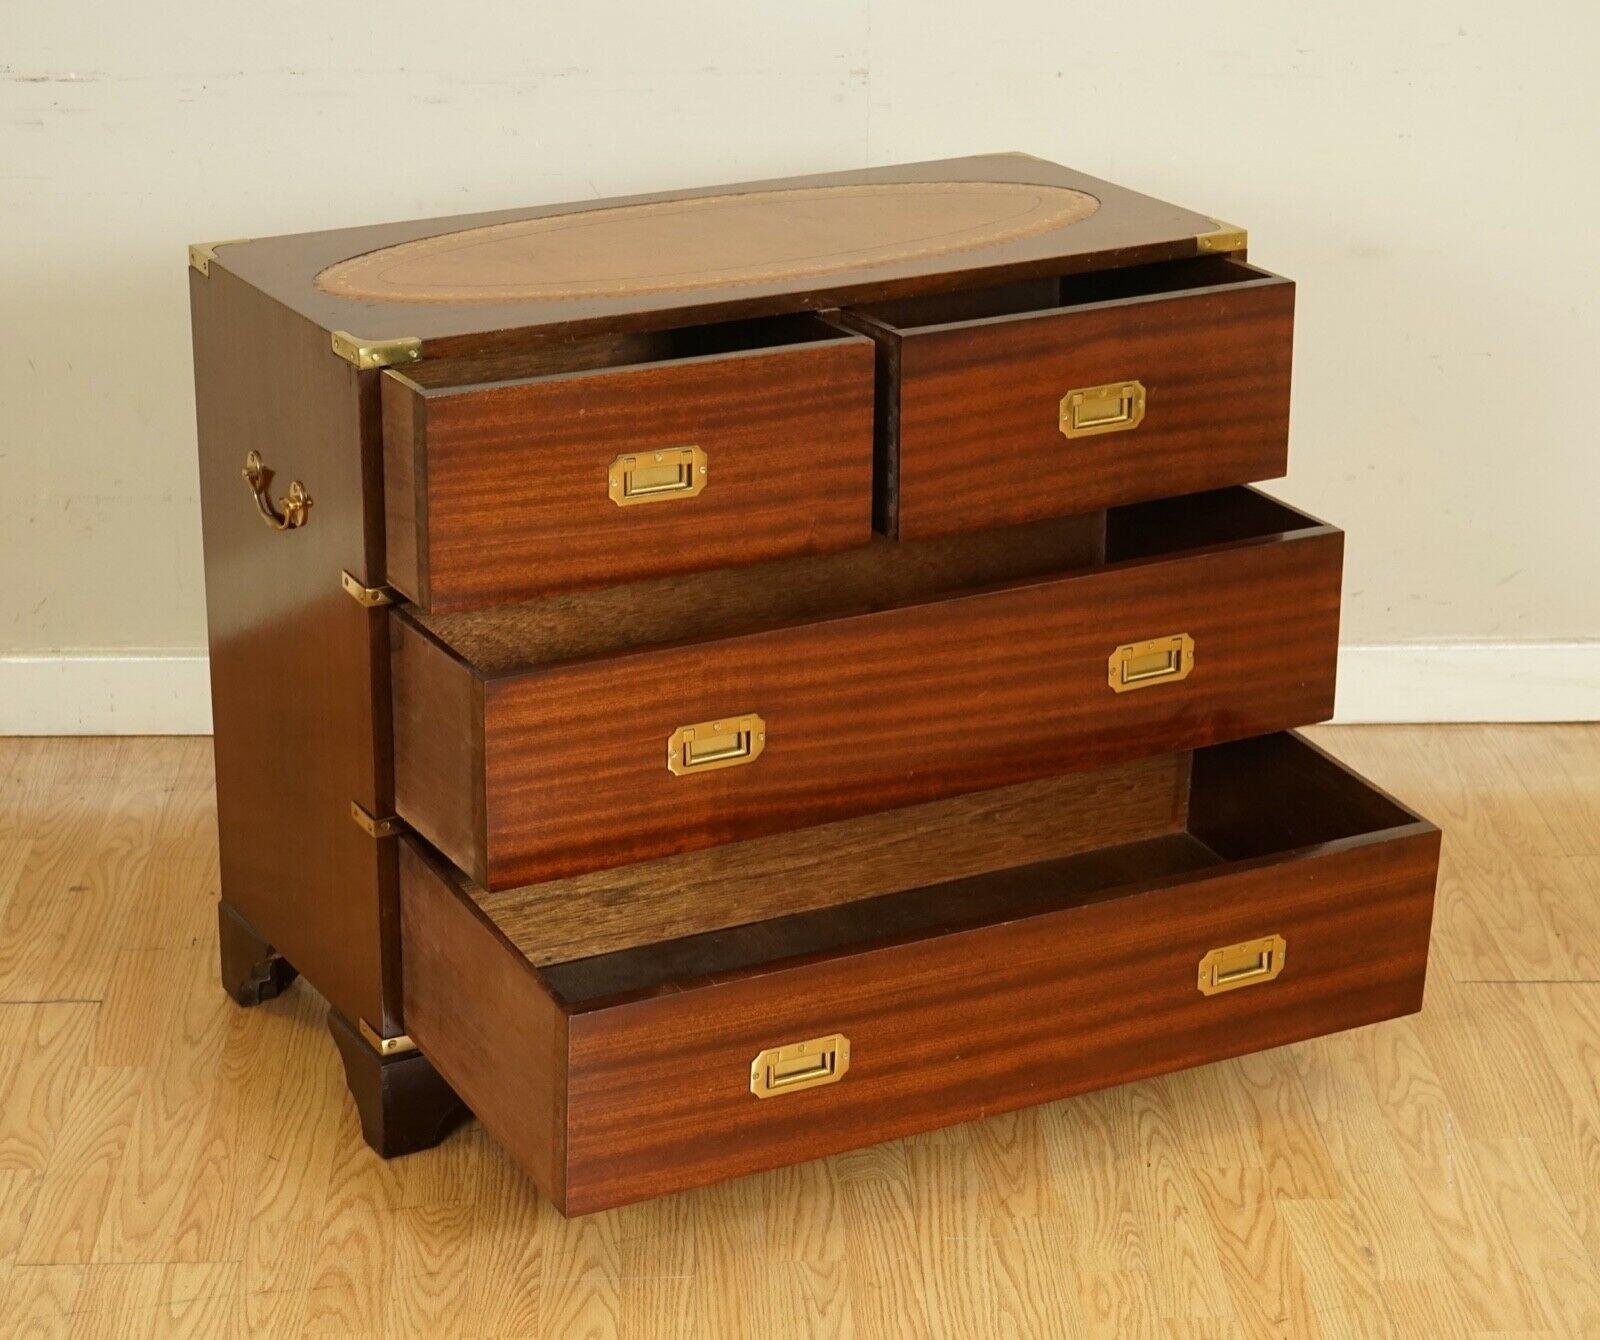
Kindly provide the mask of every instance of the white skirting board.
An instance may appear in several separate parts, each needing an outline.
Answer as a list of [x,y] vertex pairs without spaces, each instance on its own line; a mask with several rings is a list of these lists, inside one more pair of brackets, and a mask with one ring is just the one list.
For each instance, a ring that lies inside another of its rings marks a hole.
[[[1346,723],[1600,721],[1600,640],[1559,642],[1408,644],[1348,646],[1341,649],[1336,721]],[[127,651],[0,656],[0,735],[73,735],[206,734],[211,730],[207,661],[203,652]]]
[[0,735],[179,735],[210,734],[211,722],[208,658],[203,651],[130,650],[119,652],[74,652],[0,656]]
[[1467,722],[1575,722],[1600,720],[1600,640],[1537,642],[1466,642],[1345,646],[1340,649],[1335,721],[1345,723]]

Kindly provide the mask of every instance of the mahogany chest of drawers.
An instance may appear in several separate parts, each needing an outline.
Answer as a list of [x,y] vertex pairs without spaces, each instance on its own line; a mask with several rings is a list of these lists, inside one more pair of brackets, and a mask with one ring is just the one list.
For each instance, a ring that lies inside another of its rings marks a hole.
[[470,1108],[568,1214],[608,1206],[1402,1014],[1420,1008],[1439,843],[1435,829],[1290,732],[1332,712],[1343,535],[1248,486],[1286,470],[1294,286],[1246,261],[1243,231],[1028,156],[1000,155],[744,186],[194,247],[191,279],[222,861],[221,974],[242,1005],[272,997],[300,972],[323,995],[368,1140],[386,1156],[432,1144]]

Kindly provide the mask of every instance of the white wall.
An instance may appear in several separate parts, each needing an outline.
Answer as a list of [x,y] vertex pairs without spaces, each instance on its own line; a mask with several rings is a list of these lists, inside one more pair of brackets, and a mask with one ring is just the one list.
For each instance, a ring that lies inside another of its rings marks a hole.
[[1060,0],[937,6],[903,0],[543,6],[492,0],[475,5],[102,5],[96,11],[0,1],[0,659],[0,730],[204,728],[203,612],[184,259],[188,242],[1019,147],[1249,226],[1253,258],[1300,281],[1291,476],[1278,491],[1349,529],[1343,716],[1600,716],[1600,468],[1590,390],[1600,367],[1600,79],[1600,8],[1577,0],[1520,8],[1482,0],[1317,6],[1231,0],[1207,9],[1145,3],[1088,6]]

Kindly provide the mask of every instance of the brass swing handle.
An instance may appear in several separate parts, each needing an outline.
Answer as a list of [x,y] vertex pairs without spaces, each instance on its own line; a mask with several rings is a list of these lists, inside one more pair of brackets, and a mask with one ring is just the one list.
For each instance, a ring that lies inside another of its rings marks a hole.
[[274,472],[264,466],[260,454],[253,450],[248,453],[242,474],[252,492],[258,510],[267,524],[277,530],[284,531],[301,527],[306,523],[312,500],[300,480],[292,480],[282,501],[281,510],[271,502],[268,492]]

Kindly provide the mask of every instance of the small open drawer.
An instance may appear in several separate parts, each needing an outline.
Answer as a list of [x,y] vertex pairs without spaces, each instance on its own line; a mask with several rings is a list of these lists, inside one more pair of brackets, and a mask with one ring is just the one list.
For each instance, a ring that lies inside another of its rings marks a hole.
[[872,343],[808,314],[541,345],[493,357],[425,361],[384,372],[381,385],[388,581],[424,609],[460,609],[522,599],[539,593],[831,550],[867,543],[872,525]]
[[1270,735],[1167,758],[945,802],[729,848],[720,862],[680,858],[556,885],[487,894],[409,838],[400,851],[405,1027],[427,1057],[564,1213],[581,1213],[1414,1012],[1422,999],[1439,844],[1438,831],[1294,735]]
[[915,538],[1012,523],[1281,476],[1286,471],[1294,284],[1236,259],[1218,256],[1019,282],[1005,286],[907,299],[853,309],[847,319],[876,338],[879,348],[878,436],[883,469],[878,506],[878,527],[887,534]]
[[613,866],[985,788],[1322,721],[1333,707],[1343,534],[1251,489],[1235,489],[917,544],[881,540],[854,552],[618,587],[452,616],[403,610],[391,621],[397,813],[479,883],[491,889]]

